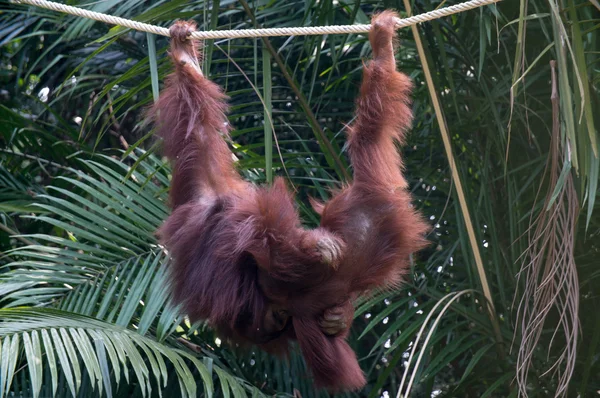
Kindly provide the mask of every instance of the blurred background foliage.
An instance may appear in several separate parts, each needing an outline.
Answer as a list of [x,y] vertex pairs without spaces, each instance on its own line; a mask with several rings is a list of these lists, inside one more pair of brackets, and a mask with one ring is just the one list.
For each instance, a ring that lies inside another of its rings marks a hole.
[[[430,247],[417,255],[405,287],[358,302],[352,340],[369,383],[363,391],[345,395],[388,398],[401,392],[414,397],[596,396],[600,388],[600,237],[600,205],[598,200],[599,48],[600,4],[595,0],[505,0],[499,3],[424,24],[418,30],[444,115],[435,114],[411,29],[400,31],[399,67],[414,79],[414,127],[402,151],[416,206],[431,220]],[[0,2],[0,251],[0,396],[34,397],[65,396],[216,396],[275,395],[327,396],[314,388],[296,352],[286,361],[226,344],[203,324],[190,325],[169,302],[165,287],[166,258],[152,234],[169,212],[165,202],[171,172],[149,127],[142,124],[143,113],[170,67],[165,52],[168,38],[157,37],[51,11]],[[349,175],[343,126],[352,120],[354,101],[370,47],[364,35],[333,35],[260,39],[207,41],[203,69],[231,95],[232,142],[244,177],[262,184],[274,174],[286,176],[298,193],[298,204],[307,226],[319,222],[307,205],[308,195],[323,199]],[[252,1],[110,0],[91,2],[69,0],[70,5],[168,27],[176,19],[195,19],[203,30],[366,23],[374,12],[390,7],[405,13],[403,1]],[[490,319],[461,208],[456,193],[436,116],[444,118],[496,311]],[[452,4],[418,0],[411,4],[415,14]],[[274,137],[264,110],[272,110]],[[558,77],[552,109],[553,69]],[[500,326],[496,334],[491,318]]]

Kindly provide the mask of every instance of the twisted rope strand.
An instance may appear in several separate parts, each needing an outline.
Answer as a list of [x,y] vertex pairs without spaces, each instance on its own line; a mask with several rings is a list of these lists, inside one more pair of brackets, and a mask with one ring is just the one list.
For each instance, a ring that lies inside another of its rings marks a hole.
[[[371,28],[371,24],[359,24],[355,25],[346,25],[311,27],[270,28],[262,29],[205,31],[197,31],[192,33],[192,37],[200,39],[248,38],[274,36],[291,36],[337,34],[362,33],[368,33]],[[103,22],[115,25],[169,37],[169,32],[167,28],[91,11],[46,0],[11,0],[16,4],[27,4]],[[498,2],[499,0],[471,0],[466,2],[439,9],[402,19],[398,19],[396,27],[397,29],[436,19]]]

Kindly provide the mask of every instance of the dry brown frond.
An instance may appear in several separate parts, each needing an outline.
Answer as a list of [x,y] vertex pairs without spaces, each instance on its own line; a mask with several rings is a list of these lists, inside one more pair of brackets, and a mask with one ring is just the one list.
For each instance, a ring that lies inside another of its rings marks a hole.
[[560,108],[556,77],[556,62],[551,60],[552,82],[552,97],[553,125],[549,158],[545,174],[549,178],[543,206],[535,220],[531,219],[528,234],[529,245],[524,254],[519,279],[524,278],[524,286],[517,313],[517,321],[521,325],[517,330],[521,332],[516,375],[520,396],[527,397],[527,380],[533,364],[534,352],[540,340],[544,326],[550,314],[556,314],[558,320],[554,326],[554,332],[546,349],[549,357],[558,337],[561,345],[556,360],[541,373],[541,377],[550,373],[557,379],[556,397],[566,396],[568,384],[574,370],[578,333],[579,284],[574,254],[575,229],[579,206],[572,175],[568,169],[564,175],[563,165],[569,158],[569,143],[566,137],[561,137]]

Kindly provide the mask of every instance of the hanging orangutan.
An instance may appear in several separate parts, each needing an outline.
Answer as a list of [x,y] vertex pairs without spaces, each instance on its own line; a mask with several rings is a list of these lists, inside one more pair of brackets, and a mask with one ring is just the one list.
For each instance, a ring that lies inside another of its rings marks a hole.
[[396,14],[387,10],[373,18],[369,39],[373,50],[373,60],[364,68],[355,121],[348,129],[348,146],[355,180],[326,203],[311,202],[321,217],[321,225],[313,230],[302,227],[293,197],[282,178],[276,178],[272,186],[260,187],[243,180],[235,169],[233,157],[226,140],[231,127],[228,122],[226,96],[220,87],[206,78],[200,68],[198,44],[190,36],[197,26],[192,22],[177,21],[171,28],[171,56],[175,71],[168,77],[159,100],[150,113],[164,142],[164,152],[173,162],[173,176],[169,200],[174,211],[157,233],[172,257],[171,286],[175,301],[182,304],[191,320],[206,320],[226,337],[236,341],[256,344],[268,351],[285,351],[290,339],[296,339],[318,385],[333,391],[359,389],[366,383],[354,353],[346,341],[354,311],[351,301],[377,287],[396,287],[408,271],[410,255],[425,245],[424,234],[427,227],[412,205],[407,183],[402,173],[403,165],[394,143],[401,142],[412,121],[410,98],[412,83],[408,76],[397,71],[394,54]]

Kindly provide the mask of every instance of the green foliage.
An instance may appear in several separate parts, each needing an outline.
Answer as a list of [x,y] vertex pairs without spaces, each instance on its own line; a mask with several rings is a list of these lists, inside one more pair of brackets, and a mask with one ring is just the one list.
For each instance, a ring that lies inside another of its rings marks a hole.
[[[277,395],[327,396],[314,388],[297,351],[286,360],[223,343],[206,324],[191,325],[170,303],[165,284],[167,257],[152,234],[168,214],[166,199],[170,176],[170,166],[158,156],[150,128],[142,124],[143,112],[170,67],[165,55],[166,39],[33,7],[0,4],[0,251],[0,396],[218,396]],[[590,396],[600,389],[600,316],[597,310],[599,270],[598,132],[598,2],[506,2],[431,22],[420,27],[424,48],[452,137],[453,149],[499,320],[502,342],[498,344],[487,312],[462,214],[454,193],[449,168],[410,29],[400,32],[399,66],[415,80],[414,127],[403,152],[416,206],[431,219],[430,247],[416,256],[405,286],[398,291],[379,292],[358,302],[351,339],[369,383],[364,391],[346,396],[388,397],[412,384],[410,397],[513,397],[519,392],[514,382],[523,325],[516,321],[517,306],[523,297],[523,253],[530,247],[528,233],[545,207],[544,196],[560,198],[568,175],[574,178],[579,206],[573,255],[577,264],[580,332],[574,372],[564,396]],[[364,35],[333,35],[325,37],[270,38],[267,45],[258,39],[207,41],[203,69],[231,95],[234,149],[244,178],[263,184],[271,179],[271,173],[285,176],[298,192],[298,205],[308,226],[319,222],[306,204],[308,195],[323,199],[349,175],[343,129],[351,119],[364,59],[371,51]],[[404,9],[401,1],[339,2],[335,0],[270,2],[127,0],[68,4],[167,27],[175,19],[194,18],[203,29],[244,29],[260,25],[266,27],[366,23],[373,12],[386,8]],[[564,334],[554,334],[563,316],[554,309],[543,325],[525,388],[531,397],[553,396],[558,380],[542,373],[561,356]],[[561,142],[569,157],[556,184],[550,184],[545,166],[551,152],[552,109],[549,59],[558,60]],[[413,3],[414,14],[435,9],[438,4],[424,0]]]

